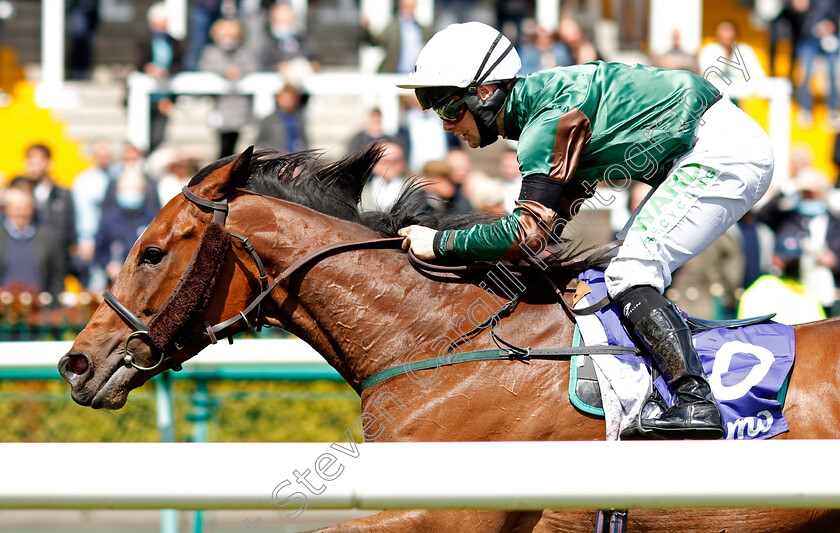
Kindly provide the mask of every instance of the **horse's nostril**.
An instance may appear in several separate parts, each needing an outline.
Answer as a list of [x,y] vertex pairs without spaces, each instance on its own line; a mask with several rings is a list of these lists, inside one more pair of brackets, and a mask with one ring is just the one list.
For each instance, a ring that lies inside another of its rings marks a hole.
[[69,356],[69,369],[74,373],[78,375],[84,374],[87,370],[89,366],[88,360],[86,356],[80,354],[77,354]]

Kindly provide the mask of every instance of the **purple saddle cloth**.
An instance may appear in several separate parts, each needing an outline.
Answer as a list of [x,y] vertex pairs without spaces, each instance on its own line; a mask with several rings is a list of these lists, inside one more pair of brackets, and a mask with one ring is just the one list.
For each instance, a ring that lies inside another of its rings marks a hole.
[[[718,328],[698,333],[693,336],[695,346],[725,422],[726,439],[766,439],[790,430],[781,410],[794,359],[795,343],[792,326],[769,322],[739,328]],[[610,345],[635,346],[621,324],[616,306],[611,303],[595,313],[603,325]],[[592,289],[592,301],[599,300],[607,295],[603,272],[589,269],[578,277]],[[655,380],[655,386],[670,407],[671,395],[662,377]],[[615,355],[622,359],[637,360],[641,356],[629,355]],[[650,360],[646,357],[646,362],[650,367]]]

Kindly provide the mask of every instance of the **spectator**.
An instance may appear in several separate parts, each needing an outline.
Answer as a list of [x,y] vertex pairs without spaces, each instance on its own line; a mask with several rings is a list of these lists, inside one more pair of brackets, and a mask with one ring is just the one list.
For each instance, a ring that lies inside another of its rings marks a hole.
[[[496,19],[497,23],[496,27],[501,28],[502,32],[506,35],[516,48],[520,47],[522,43],[523,31],[523,23],[527,14],[530,2],[527,0],[498,0],[495,2],[496,10]],[[471,20],[475,20],[475,18],[471,18],[463,22]]]
[[354,153],[364,148],[370,143],[385,139],[385,135],[383,131],[382,122],[382,114],[380,108],[373,108],[368,113],[365,119],[362,130],[353,135],[347,143],[347,153]]
[[765,224],[759,221],[757,215],[757,210],[749,210],[728,233],[732,236],[736,243],[744,252],[744,260],[743,287],[750,287],[758,277],[771,272],[774,251],[775,239],[774,232]]
[[397,15],[384,29],[379,35],[373,35],[368,29],[368,23],[367,19],[362,19],[363,39],[371,45],[384,47],[385,56],[378,70],[381,73],[407,73],[412,71],[418,55],[424,43],[428,41],[433,32],[433,27],[421,25],[415,20],[415,11],[418,0],[397,0]]
[[258,148],[272,148],[282,150],[286,152],[295,152],[307,149],[308,146],[302,96],[300,90],[296,87],[287,83],[276,96],[276,102],[277,106],[275,112],[260,121],[258,134],[255,144]]
[[835,135],[834,144],[832,154],[832,161],[838,170],[837,174],[834,181],[834,185],[835,189],[840,189],[840,133]]
[[[147,12],[147,19],[150,31],[137,42],[137,69],[159,81],[165,80],[180,71],[182,63],[182,51],[180,42],[166,32],[169,18],[166,6],[162,1],[152,5]],[[166,93],[153,93],[150,98],[150,134],[148,151],[153,152],[163,141],[169,114],[173,106],[174,95]]]
[[461,187],[465,184],[472,169],[472,163],[470,154],[466,151],[458,148],[451,148],[445,159],[453,168],[452,178],[457,187]]
[[288,81],[299,82],[301,78],[320,69],[316,48],[297,24],[291,3],[281,2],[271,5],[266,44],[262,49],[261,64],[262,70],[280,72]]
[[393,140],[388,140],[383,143],[382,156],[373,169],[372,176],[363,189],[361,199],[361,210],[374,210],[387,211],[393,206],[405,183],[407,166],[403,147],[397,142]]
[[779,195],[765,205],[759,212],[759,218],[774,230],[777,235],[797,235],[800,240],[801,254],[800,264],[802,280],[808,292],[820,301],[825,309],[831,309],[836,301],[835,288],[840,280],[840,264],[837,257],[840,252],[840,220],[829,211],[826,201],[826,195],[828,188],[828,178],[815,169],[809,168],[799,172],[794,179],[795,193],[789,196]]
[[266,28],[269,23],[269,15],[271,7],[275,5],[275,0],[237,0],[236,18],[240,20],[244,28],[245,40],[245,45],[251,52],[259,57],[263,49],[266,47],[268,35]]
[[520,50],[520,57],[522,65],[520,73],[525,75],[542,70],[559,66],[567,66],[573,64],[573,59],[566,45],[555,40],[554,34],[541,26],[537,26],[532,42],[523,45]]
[[[75,225],[75,212],[71,191],[57,185],[51,174],[52,170],[52,153],[49,147],[43,144],[33,144],[27,148],[24,164],[25,168],[24,175],[13,181],[21,186],[25,183],[31,186],[35,200],[37,221],[40,225],[51,227],[59,236],[59,245],[56,249],[62,256],[63,263],[68,269],[72,268],[71,257],[75,256],[77,237]],[[73,268],[71,274],[79,274]]]
[[[737,26],[731,21],[725,20],[718,23],[715,31],[716,41],[703,46],[700,51],[698,61],[701,73],[722,93],[728,88],[737,87],[744,87],[747,82],[751,84],[758,83],[767,77],[755,52],[748,44],[741,42],[736,42],[738,37]],[[740,64],[740,70],[736,70],[727,63],[719,60],[720,56],[730,61],[734,64]],[[718,75],[712,75],[708,69],[712,67],[719,69],[711,71]]]
[[188,150],[183,150],[180,152],[176,153],[169,163],[165,172],[160,178],[157,183],[157,189],[159,204],[163,206],[180,193],[185,185],[186,186],[199,169],[198,159]]
[[414,94],[400,95],[400,101],[404,110],[405,132],[407,136],[407,148],[409,169],[413,172],[420,172],[427,161],[443,159],[447,156],[449,146],[446,133],[443,129],[443,124],[439,116],[432,110],[423,110]]
[[793,2],[786,0],[783,4],[774,0],[762,2],[767,6],[768,12],[765,20],[769,20],[769,72],[771,76],[775,76],[778,43],[786,33],[789,39],[790,49],[787,77],[793,82],[793,74],[795,62],[797,55],[796,44],[800,41],[801,19],[804,11],[807,7],[798,10],[794,8]]
[[157,189],[159,204],[163,206],[180,193],[185,185],[186,186],[199,169],[198,156],[190,149],[183,149],[173,154],[167,165],[165,170],[157,181]]
[[63,253],[54,253],[61,245],[61,235],[51,227],[38,223],[36,219],[34,197],[27,186],[11,186],[5,193],[5,215],[3,219],[3,228],[0,232],[0,287],[17,287],[39,293],[48,292],[55,297],[63,291],[66,271]]
[[468,199],[461,193],[452,180],[452,166],[444,160],[433,160],[427,162],[423,167],[424,187],[427,197],[427,202],[430,211],[439,214],[463,214],[472,212],[473,208]]
[[671,35],[672,44],[670,50],[659,57],[656,62],[656,66],[673,70],[689,70],[694,72],[698,71],[697,59],[694,55],[684,51],[681,44],[681,33],[679,29],[673,28]]
[[67,74],[70,79],[85,80],[90,78],[93,54],[93,46],[99,19],[99,0],[69,0],[67,7],[67,31],[69,39],[69,46],[68,69]]
[[801,266],[802,279],[811,294],[818,298],[828,313],[836,303],[836,288],[840,279],[840,262],[837,257],[840,253],[840,220],[828,210],[827,195],[829,187],[827,176],[820,172],[813,172],[797,178],[795,185],[800,194],[796,207],[797,217],[792,217],[787,225],[804,229],[800,245],[802,249]]
[[[233,83],[246,75],[258,71],[256,58],[242,44],[243,37],[241,24],[236,19],[219,19],[211,26],[211,36],[213,43],[206,46],[202,54],[199,64],[200,70],[219,74]],[[211,126],[219,132],[220,144],[219,158],[233,154],[240,131],[251,120],[252,96],[237,94],[227,94],[216,97],[214,110],[210,117]]]
[[793,0],[793,9],[802,15],[797,20],[801,23],[795,33],[800,37],[796,45],[797,60],[804,72],[798,91],[798,102],[801,108],[797,114],[797,120],[802,127],[811,127],[813,123],[813,96],[809,86],[815,60],[818,55],[825,57],[828,67],[829,95],[828,107],[829,111],[829,126],[836,130],[840,127],[840,117],[838,113],[838,94],[836,82],[836,67],[840,53],[837,24],[840,17],[840,4],[834,0]]
[[189,45],[184,58],[184,70],[191,71],[197,70],[200,59],[204,49],[210,39],[210,28],[221,16],[223,0],[190,0],[188,4],[188,27]]
[[98,269],[93,262],[95,247],[95,238],[99,228],[102,204],[108,186],[117,178],[118,166],[114,162],[112,142],[103,139],[95,142],[92,146],[94,165],[77,175],[73,182],[72,193],[76,217],[75,221],[78,240],[78,252],[80,281],[84,287],[98,291],[105,287],[104,271]]
[[113,282],[121,269],[129,251],[137,239],[157,214],[160,208],[157,193],[151,181],[142,171],[142,165],[135,163],[124,166],[122,173],[109,187],[102,205],[102,220],[96,238],[95,261],[106,273],[109,282]]
[[774,321],[789,325],[810,322],[826,318],[825,312],[818,299],[810,295],[802,281],[800,271],[800,262],[802,251],[799,245],[799,235],[795,232],[781,233],[777,239],[774,260],[774,273],[759,277],[742,295],[738,310],[738,318],[747,318],[775,312]]
[[499,180],[488,176],[485,172],[474,170],[469,172],[459,192],[465,196],[476,211],[489,213],[506,214],[504,207],[504,198],[501,180]]
[[476,0],[439,0],[434,4],[435,10],[435,25],[437,29],[441,29],[453,23],[463,23],[471,20],[475,20],[475,14]]
[[519,196],[522,180],[516,149],[509,146],[500,154],[500,172],[501,176],[504,181],[503,186],[504,208],[506,213],[512,213],[515,207],[515,203]]
[[558,28],[558,41],[565,45],[571,54],[573,64],[582,64],[602,59],[601,55],[598,51],[593,43],[586,38],[580,25],[573,18],[565,18],[560,21]]

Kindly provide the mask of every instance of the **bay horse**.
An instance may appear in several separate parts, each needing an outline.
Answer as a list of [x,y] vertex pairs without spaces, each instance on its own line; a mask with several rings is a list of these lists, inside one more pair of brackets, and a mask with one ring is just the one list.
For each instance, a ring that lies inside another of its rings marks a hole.
[[[58,366],[77,403],[95,408],[120,409],[131,391],[166,369],[175,369],[208,345],[257,321],[292,332],[316,349],[360,395],[366,439],[382,441],[601,440],[606,436],[603,421],[577,411],[568,400],[569,361],[475,361],[399,375],[364,389],[364,379],[412,360],[428,359],[439,354],[441,344],[472,328],[483,305],[496,298],[479,279],[457,284],[418,272],[399,249],[354,249],[302,261],[310,252],[330,243],[363,241],[396,235],[398,228],[412,223],[456,227],[471,220],[450,220],[416,212],[418,204],[405,195],[389,213],[358,213],[357,202],[381,149],[374,146],[333,164],[320,163],[312,153],[281,155],[277,152],[252,150],[215,162],[197,173],[183,192],[166,205],[133,246],[114,285]],[[840,320],[834,319],[795,327],[797,361],[789,385],[785,410],[790,431],[775,438],[840,438],[840,375],[835,362],[840,339]],[[595,521],[594,510],[554,510],[514,512],[466,510],[442,511],[388,511],[321,531],[398,532],[592,532]],[[702,509],[698,510],[630,510],[627,531],[770,532],[840,531],[840,510]],[[502,338],[523,347],[571,346],[574,324],[546,285],[527,289],[514,309],[494,326]],[[493,348],[489,333],[479,329],[469,337],[468,350]],[[680,466],[664,473],[663,480],[704,474]],[[754,469],[741,468],[732,475],[746,475]]]

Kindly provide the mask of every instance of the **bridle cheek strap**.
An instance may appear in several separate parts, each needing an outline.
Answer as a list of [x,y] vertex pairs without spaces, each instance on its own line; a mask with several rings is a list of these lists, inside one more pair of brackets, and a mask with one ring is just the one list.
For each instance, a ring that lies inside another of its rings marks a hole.
[[[183,193],[187,199],[200,206],[214,210],[214,221],[208,224],[186,270],[167,300],[147,325],[135,315],[116,297],[109,291],[105,290],[104,299],[119,316],[134,328],[134,332],[125,340],[125,364],[141,370],[153,370],[168,360],[175,371],[181,368],[171,357],[164,357],[166,349],[172,347],[177,351],[196,342],[216,343],[221,332],[242,322],[247,327],[251,327],[248,317],[256,311],[256,328],[260,328],[260,305],[280,283],[288,279],[297,272],[333,254],[351,250],[382,248],[399,248],[403,241],[402,237],[354,242],[342,242],[325,245],[308,253],[286,269],[270,283],[264,266],[252,243],[244,236],[230,233],[223,225],[228,209],[227,200],[213,201],[199,197],[184,186]],[[247,307],[236,315],[215,325],[210,325],[206,320],[204,330],[175,337],[185,326],[205,311],[218,280],[232,237],[240,240],[245,251],[250,255],[258,270],[261,291]],[[145,336],[153,348],[161,353],[161,360],[151,367],[142,367],[133,362],[133,356],[128,351],[128,341],[137,336]]]
[[172,343],[179,331],[198,315],[204,312],[218,280],[219,275],[225,262],[224,258],[230,246],[230,233],[225,227],[215,222],[211,222],[207,225],[191,262],[169,299],[149,323],[149,340],[156,349],[162,351]]
[[147,335],[153,347],[163,353],[165,348],[174,340],[176,334],[192,319],[206,309],[210,295],[218,281],[218,276],[224,264],[224,259],[230,243],[230,234],[225,227],[212,221],[207,226],[203,234],[186,270],[171,294],[159,311],[154,315],[148,325],[135,315],[115,296],[108,289],[103,293],[104,299],[116,313],[133,327],[136,334]]

